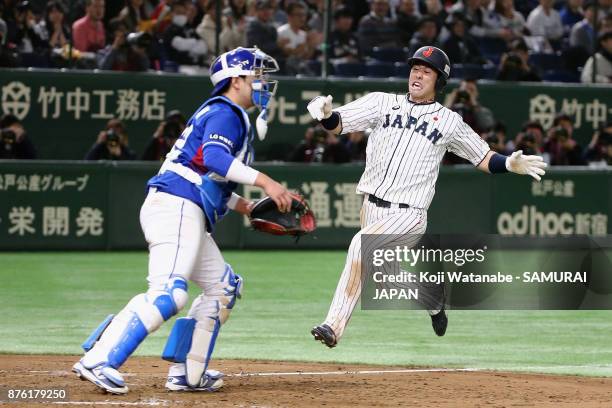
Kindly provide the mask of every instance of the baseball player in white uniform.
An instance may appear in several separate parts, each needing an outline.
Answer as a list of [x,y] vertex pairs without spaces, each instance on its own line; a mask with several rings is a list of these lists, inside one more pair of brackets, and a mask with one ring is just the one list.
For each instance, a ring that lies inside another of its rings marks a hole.
[[[323,323],[313,328],[311,332],[315,339],[330,347],[335,347],[342,336],[360,296],[361,288],[361,236],[380,234],[375,246],[414,246],[427,228],[427,211],[435,192],[435,185],[443,155],[449,151],[468,160],[480,170],[490,173],[511,172],[530,176],[539,181],[546,165],[540,156],[523,155],[519,150],[508,157],[491,151],[487,143],[466,124],[459,115],[435,101],[435,96],[446,84],[450,75],[450,61],[443,51],[435,47],[426,46],[419,49],[408,62],[411,67],[407,94],[398,95],[376,91],[332,111],[332,96],[314,98],[308,105],[308,110],[314,119],[319,120],[328,131],[339,134],[371,129],[366,151],[366,165],[356,191],[365,196],[361,212],[361,229],[352,239],[345,264],[328,313]],[[448,323],[443,298],[437,309],[429,311],[434,331],[440,336],[444,335]]]

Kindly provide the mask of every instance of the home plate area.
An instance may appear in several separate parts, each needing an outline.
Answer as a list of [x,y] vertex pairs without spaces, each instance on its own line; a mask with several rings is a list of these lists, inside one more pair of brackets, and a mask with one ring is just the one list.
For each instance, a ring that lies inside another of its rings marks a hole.
[[126,407],[169,406],[193,407],[198,406],[233,407],[343,407],[402,406],[425,407],[532,407],[609,407],[612,402],[612,378],[565,376],[484,371],[466,368],[388,367],[338,364],[240,360],[215,360],[212,367],[226,374],[224,388],[214,393],[169,392],[164,387],[167,363],[158,358],[146,357],[133,357],[122,369],[130,390],[126,396],[107,395],[92,384],[80,380],[70,370],[78,356],[24,355],[3,355],[0,359],[0,382],[4,391],[0,399],[0,403],[7,402],[7,389],[65,389],[68,397],[63,401],[11,401],[10,407],[55,406],[122,406]]

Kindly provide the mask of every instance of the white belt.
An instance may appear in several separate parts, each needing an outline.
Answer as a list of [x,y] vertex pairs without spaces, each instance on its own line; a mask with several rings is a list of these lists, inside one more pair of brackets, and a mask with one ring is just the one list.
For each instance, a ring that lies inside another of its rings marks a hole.
[[160,170],[160,174],[166,171],[171,171],[194,184],[201,185],[202,182],[201,177],[198,173],[193,170],[178,163],[167,161],[162,166]]

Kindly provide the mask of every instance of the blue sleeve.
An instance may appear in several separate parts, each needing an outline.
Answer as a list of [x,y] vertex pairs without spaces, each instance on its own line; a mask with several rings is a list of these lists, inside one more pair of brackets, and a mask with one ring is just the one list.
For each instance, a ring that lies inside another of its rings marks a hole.
[[234,156],[228,153],[225,148],[215,144],[211,144],[202,149],[203,156],[203,164],[207,169],[225,177],[234,158]]
[[233,156],[238,150],[242,144],[242,119],[233,111],[229,107],[212,113],[206,120],[203,127],[202,138],[202,148],[204,152],[208,147],[217,146],[224,149],[227,153]]
[[202,151],[203,165],[208,169],[222,176],[225,176],[234,158],[234,154],[242,145],[242,125],[241,120],[236,113],[229,109],[222,109],[212,114],[206,121],[204,127],[202,141]]

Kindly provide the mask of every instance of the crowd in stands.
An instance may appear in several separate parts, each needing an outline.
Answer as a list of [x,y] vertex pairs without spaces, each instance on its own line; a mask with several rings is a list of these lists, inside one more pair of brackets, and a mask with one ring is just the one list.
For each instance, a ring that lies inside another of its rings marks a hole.
[[[497,151],[507,153],[520,149],[527,153],[541,154],[552,165],[612,164],[612,122],[597,131],[587,147],[574,141],[572,119],[561,114],[549,130],[536,123],[526,123],[519,135],[506,135],[505,125],[496,120],[492,111],[479,103],[476,78],[534,81],[549,80],[611,83],[612,79],[612,0],[424,0],[332,0],[333,10],[328,48],[332,74],[340,76],[407,77],[406,59],[421,45],[436,45],[445,50],[453,63],[451,77],[464,79],[458,88],[446,96],[445,105],[454,110]],[[214,0],[76,0],[68,5],[62,0],[0,0],[0,66],[62,67],[126,71],[166,70],[176,71],[185,66],[205,69],[214,59],[217,47],[217,11],[221,11],[219,45],[221,53],[239,46],[256,46],[277,59],[284,75],[319,75],[321,67],[324,34],[324,0],[226,0],[220,5]],[[142,155],[130,150],[125,125],[119,120],[110,120],[86,156],[86,160],[162,160],[185,127],[185,116],[173,110],[159,126]],[[367,131],[337,137],[312,123],[298,147],[285,160],[299,162],[342,163],[366,159]],[[2,147],[0,158],[36,158],[36,151],[20,121],[12,115],[4,115],[1,125]],[[445,164],[462,163],[457,156],[447,155]]]
[[[159,70],[176,71],[185,66],[206,68],[214,59],[217,47],[216,24],[220,20],[219,51],[223,52],[239,46],[257,46],[278,60],[283,74],[320,75],[324,34],[324,0],[225,0],[218,6],[215,0],[73,0],[68,10],[65,0],[0,0],[0,66],[63,67],[131,71]],[[340,76],[406,77],[406,60],[421,45],[437,45],[446,51],[454,65],[454,78],[477,78],[532,81],[549,80],[557,81],[610,82],[612,77],[612,0],[504,0],[333,0],[331,30],[328,46],[332,74]]]
[[[480,103],[477,82],[473,80],[463,80],[458,87],[448,94],[444,102],[445,106],[460,114],[465,122],[487,142],[492,150],[507,155],[520,149],[526,154],[541,155],[548,164],[558,166],[568,166],[587,165],[593,167],[608,166],[612,165],[612,119],[603,125],[594,133],[588,146],[581,146],[574,138],[574,119],[565,113],[558,113],[550,129],[545,129],[539,122],[531,121],[525,123],[517,135],[508,134],[505,125],[496,119],[492,110]],[[372,130],[338,136],[331,134],[314,121],[307,129],[303,139],[287,159],[289,161],[307,163],[335,163],[358,162],[365,160],[368,133]],[[447,153],[443,161],[445,165],[460,164],[469,164],[469,162],[451,153]]]

